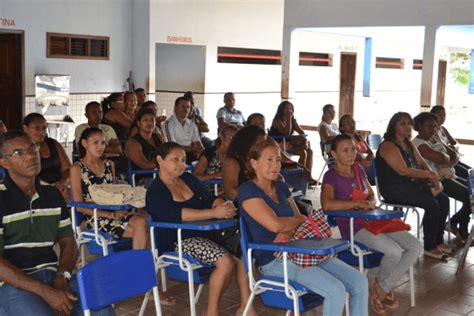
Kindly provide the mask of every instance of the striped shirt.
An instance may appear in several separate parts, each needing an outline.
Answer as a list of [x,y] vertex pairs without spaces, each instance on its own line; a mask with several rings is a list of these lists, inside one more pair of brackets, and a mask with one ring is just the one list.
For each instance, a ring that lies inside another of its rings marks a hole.
[[36,192],[32,198],[26,196],[8,176],[4,179],[4,188],[0,187],[0,254],[11,263],[25,272],[30,273],[44,269],[57,270],[58,258],[53,249],[54,243],[58,240],[73,235],[70,218],[66,208],[66,204],[61,194],[55,187],[48,185],[43,185],[36,179]]

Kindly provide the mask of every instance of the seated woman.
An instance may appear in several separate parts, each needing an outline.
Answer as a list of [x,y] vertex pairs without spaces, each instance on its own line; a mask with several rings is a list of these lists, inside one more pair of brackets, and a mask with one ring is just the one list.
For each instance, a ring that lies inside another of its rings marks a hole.
[[[285,183],[278,181],[281,158],[278,144],[270,138],[252,146],[250,150],[247,163],[249,167],[248,175],[250,180],[241,186],[239,192],[239,201],[242,219],[247,225],[252,240],[259,243],[281,242],[290,238],[298,226],[305,221],[305,217],[301,215]],[[303,268],[288,260],[288,274],[290,279],[304,286],[310,290],[324,297],[323,315],[341,315],[344,307],[346,292],[349,292],[349,309],[351,315],[368,315],[368,291],[367,278],[356,270],[335,258],[330,258],[315,266]],[[283,261],[274,257],[271,252],[255,251],[255,257],[263,275],[283,277]]]
[[[432,108],[430,112],[436,116],[438,120],[438,129],[437,133],[434,137],[440,139],[438,140],[442,142],[447,145],[453,150],[457,152],[459,150],[455,147],[459,144],[457,142],[443,125],[446,120],[446,111],[444,106],[437,105]],[[472,168],[459,160],[455,167],[456,175],[464,179],[468,180],[468,170]]]
[[418,115],[414,118],[414,128],[419,134],[413,139],[413,143],[417,148],[423,158],[425,159],[432,169],[436,171],[440,177],[443,188],[443,192],[450,197],[461,202],[463,207],[450,219],[450,226],[446,225],[446,230],[451,232],[457,236],[460,240],[465,241],[469,235],[468,226],[471,214],[471,210],[469,192],[466,179],[457,176],[454,167],[458,162],[459,158],[458,154],[436,136],[438,130],[437,117],[433,114],[425,112]]
[[335,115],[335,107],[331,104],[326,104],[323,108],[323,113],[321,122],[319,126],[320,144],[322,153],[330,154],[330,145],[332,140],[340,133],[337,125],[334,121]]
[[[156,125],[156,117],[154,111],[146,108],[142,108],[137,115],[138,132],[129,139],[125,147],[125,156],[131,161],[132,169],[137,169],[141,170],[146,169],[152,169],[157,168],[157,163],[154,157],[154,155],[159,145],[164,142],[160,134],[154,133]],[[137,182],[146,186],[151,182],[151,177],[137,176]]]
[[445,254],[451,253],[452,249],[444,244],[443,235],[446,219],[449,213],[449,198],[441,190],[440,179],[436,172],[432,171],[410,140],[413,123],[411,116],[404,112],[398,112],[392,116],[388,124],[384,139],[379,148],[376,155],[376,167],[380,193],[388,203],[410,205],[424,209],[423,222],[424,255],[435,259],[444,260]]
[[227,150],[234,136],[238,130],[236,126],[229,125],[225,127],[220,131],[219,136],[215,142],[215,146],[205,149],[201,155],[195,168],[193,174],[202,181],[207,180],[213,179],[222,178],[222,165],[226,157]]
[[[395,285],[416,261],[422,250],[422,244],[407,231],[402,231],[390,233],[373,234],[356,221],[354,225],[355,240],[367,246],[384,254],[377,277],[370,287],[370,305],[375,313],[382,314],[388,310],[395,310],[399,305],[392,291]],[[331,155],[335,160],[335,164],[324,174],[321,196],[321,203],[324,210],[351,210],[355,209],[366,210],[375,208],[375,199],[374,194],[363,169],[359,164],[355,163],[358,152],[352,136],[344,134],[334,137],[331,146]],[[349,218],[335,218],[343,239],[350,239],[349,224]],[[359,194],[354,194],[355,189]]]
[[69,201],[70,197],[68,186],[69,184],[69,170],[71,166],[71,163],[62,145],[56,140],[47,136],[47,123],[45,118],[40,113],[30,113],[23,119],[22,123],[23,131],[29,135],[35,144],[36,143],[40,147],[41,171],[37,178],[52,185],[59,189],[66,201]]
[[[143,109],[150,109],[155,113],[156,119],[156,126],[154,132],[155,133],[160,134],[163,139],[164,139],[161,123],[166,120],[166,116],[157,116],[158,111],[158,107],[156,103],[153,101],[145,101],[138,112]],[[130,128],[129,135],[131,137],[135,135],[138,131],[138,125],[137,118],[135,115],[135,119],[134,119]]]
[[[80,161],[75,163],[71,168],[71,185],[74,201],[79,202],[92,199],[89,192],[89,187],[94,184],[114,184],[115,174],[114,163],[110,160],[101,158],[105,149],[105,136],[103,131],[99,128],[91,127],[82,132],[78,146],[80,158]],[[113,212],[98,210],[98,218],[100,230],[107,233],[115,239],[120,239],[124,237],[129,237],[133,238],[133,249],[144,249],[149,247],[149,231],[146,217],[141,215],[135,214],[126,210]],[[86,221],[85,226],[89,229],[94,227],[93,209],[78,208],[78,211],[86,215]]]
[[248,180],[246,173],[246,167],[245,163],[250,147],[254,144],[262,141],[266,139],[266,135],[265,131],[257,126],[250,125],[242,128],[235,134],[228,148],[226,158],[223,164],[223,169],[224,191],[227,198],[231,200],[237,200],[239,186]]
[[346,114],[341,117],[339,121],[339,128],[341,133],[349,135],[353,139],[357,153],[355,161],[361,164],[366,172],[368,174],[371,169],[372,163],[374,158],[374,154],[365,140],[363,136],[356,132],[356,125],[354,120],[350,114]]
[[112,126],[121,144],[123,149],[128,139],[128,132],[132,123],[132,118],[125,113],[125,109],[126,109],[123,95],[120,93],[112,93],[111,95],[103,100],[101,104],[103,112],[103,116],[102,123],[108,125]]
[[138,106],[137,96],[136,98],[136,93],[131,91],[124,92],[125,114],[133,120],[135,117],[138,111],[137,104]]
[[[160,145],[156,159],[159,165],[159,174],[147,191],[146,200],[146,208],[154,221],[175,222],[179,223],[200,220],[234,218],[236,210],[233,204],[216,197],[209,192],[195,176],[186,171],[186,154],[183,148],[176,143],[170,142]],[[220,244],[210,239],[210,235],[188,230],[184,230],[182,234],[183,238],[183,251],[190,256],[202,262],[216,266],[210,277],[208,303],[206,315],[218,315],[218,307],[220,299],[230,280],[236,260],[228,250],[236,245]],[[175,230],[163,229],[158,229],[156,236],[160,253],[177,250],[177,236]],[[248,286],[248,281],[243,264],[239,263],[243,268],[237,270],[237,281],[240,287],[241,301],[240,311],[242,312],[249,297],[250,293]],[[240,238],[234,238],[233,242],[239,243]]]
[[265,127],[266,121],[264,115],[260,113],[253,113],[247,117],[246,126],[249,125],[253,125],[258,127],[264,130],[266,130],[266,125]]
[[[294,107],[292,103],[288,101],[283,101],[278,107],[277,112],[272,122],[272,125],[269,131],[269,136],[276,137],[284,137],[286,138],[284,150],[299,156],[299,163],[303,166],[310,172],[309,177],[310,175],[309,184],[314,186],[317,182],[311,177],[311,173],[313,162],[313,153],[309,143],[304,135],[305,133],[296,120],[294,116]],[[292,135],[296,132],[298,135]]]

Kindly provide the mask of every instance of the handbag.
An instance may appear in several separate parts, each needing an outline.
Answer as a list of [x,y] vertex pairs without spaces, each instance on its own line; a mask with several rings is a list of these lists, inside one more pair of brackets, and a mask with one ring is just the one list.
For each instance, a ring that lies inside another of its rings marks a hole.
[[[398,219],[391,219],[387,220],[373,220],[369,221],[361,220],[359,221],[364,227],[368,231],[375,235],[382,233],[389,233],[393,232],[410,230],[411,226]],[[352,200],[366,200],[368,195],[365,191],[362,191],[362,183],[358,171],[357,164],[354,164],[354,168],[357,182],[359,190],[353,188],[352,195]]]
[[[317,238],[330,237],[332,233],[325,216],[321,209],[314,211],[312,215],[307,217],[303,223],[299,225],[290,241],[296,240],[307,239],[317,237]],[[288,253],[288,258],[295,264],[302,268],[306,268],[315,266],[328,259],[336,255],[312,255],[297,253]],[[273,256],[279,259],[283,259],[283,252],[274,252]]]

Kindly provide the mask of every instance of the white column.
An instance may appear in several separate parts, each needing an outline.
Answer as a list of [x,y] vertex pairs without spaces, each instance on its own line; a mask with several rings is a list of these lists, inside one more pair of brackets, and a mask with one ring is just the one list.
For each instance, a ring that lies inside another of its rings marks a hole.
[[436,36],[437,30],[439,26],[425,26],[424,46],[423,53],[423,61],[422,72],[421,87],[420,106],[430,106],[435,104],[431,103],[436,99],[436,94],[437,76],[439,59],[438,48],[436,42]]
[[290,99],[294,97],[294,86],[293,82],[290,77],[298,65],[299,56],[297,48],[295,44],[295,34],[296,30],[289,27],[285,26],[283,32],[283,45],[281,55],[281,67],[282,71],[281,82],[281,99]]

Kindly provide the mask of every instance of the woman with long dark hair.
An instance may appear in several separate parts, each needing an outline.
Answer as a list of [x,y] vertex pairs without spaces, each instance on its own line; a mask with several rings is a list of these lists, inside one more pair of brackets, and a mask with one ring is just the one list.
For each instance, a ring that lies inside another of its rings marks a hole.
[[124,98],[122,93],[112,93],[109,97],[105,98],[101,103],[102,108],[103,112],[103,116],[102,123],[109,125],[114,129],[119,140],[123,149],[128,138],[128,132],[132,123],[132,119],[125,112],[126,107],[124,102]]
[[445,222],[449,212],[449,199],[442,191],[440,179],[436,172],[432,171],[410,140],[413,123],[411,116],[405,112],[397,112],[390,120],[384,138],[377,152],[376,161],[376,166],[380,192],[386,201],[390,203],[409,205],[424,209],[423,222],[424,256],[440,260],[453,251],[444,243],[443,236]]

